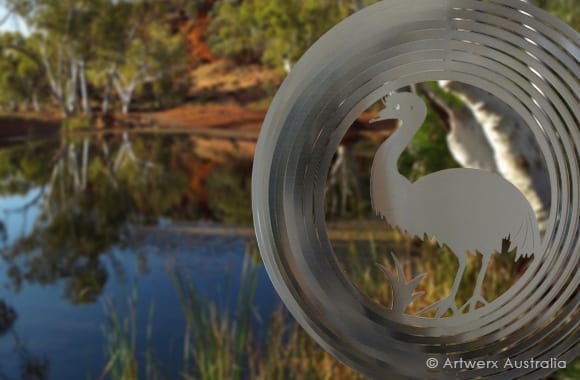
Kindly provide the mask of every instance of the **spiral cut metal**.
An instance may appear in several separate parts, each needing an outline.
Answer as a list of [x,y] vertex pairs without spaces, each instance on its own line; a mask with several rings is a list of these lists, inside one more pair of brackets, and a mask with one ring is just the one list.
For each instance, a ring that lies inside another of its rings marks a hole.
[[[299,323],[326,349],[356,369],[373,378],[541,378],[556,369],[539,363],[574,360],[579,354],[579,293],[580,223],[579,34],[564,23],[526,2],[514,0],[403,0],[391,0],[365,8],[334,27],[313,46],[294,67],[277,94],[267,114],[255,156],[252,196],[256,232],[266,268],[280,296]],[[533,133],[548,166],[551,188],[551,206],[545,235],[530,267],[513,287],[485,307],[454,318],[395,319],[354,287],[338,265],[326,230],[324,214],[324,185],[333,155],[342,137],[358,115],[385,96],[405,86],[432,80],[462,81],[494,94],[523,118]],[[461,363],[482,359],[491,365],[473,367]]]

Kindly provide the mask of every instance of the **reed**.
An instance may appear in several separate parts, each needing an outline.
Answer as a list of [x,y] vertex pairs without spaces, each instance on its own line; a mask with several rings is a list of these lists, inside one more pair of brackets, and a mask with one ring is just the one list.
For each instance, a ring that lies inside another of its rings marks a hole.
[[[230,292],[221,306],[215,302],[209,302],[201,297],[193,282],[182,272],[178,270],[170,270],[170,276],[174,284],[186,321],[186,330],[184,338],[183,361],[183,373],[185,379],[206,379],[210,380],[227,379],[242,379],[248,370],[247,360],[248,356],[247,349],[252,343],[251,325],[252,321],[254,297],[258,272],[257,267],[247,256],[244,261],[234,312],[229,309],[231,297]],[[232,287],[227,285],[229,293]]]
[[[413,314],[448,295],[453,284],[458,267],[458,263],[452,252],[427,239],[422,240],[409,238],[397,231],[392,230],[388,241],[378,241],[371,232],[367,241],[362,243],[349,242],[347,247],[335,246],[339,263],[355,285],[367,296],[388,309],[392,307],[392,295],[391,286],[381,267],[392,273],[397,273],[397,268],[391,256],[394,255],[404,269],[406,281],[410,281],[420,275],[426,274],[415,290],[424,294],[408,306],[407,313]],[[511,287],[523,272],[527,263],[525,259],[515,262],[515,255],[513,251],[507,254],[493,256],[489,266],[482,291],[485,298],[490,302],[498,297]],[[481,265],[481,254],[468,256],[468,263],[456,301],[459,307],[467,302],[473,293],[474,287]],[[430,316],[435,313],[425,315]]]
[[[238,379],[276,380],[295,379],[332,379],[359,380],[365,378],[326,352],[280,307],[270,318],[266,335],[262,339],[256,331],[263,326],[258,324],[253,310],[258,271],[261,264],[254,249],[249,249],[244,262],[238,287],[232,287],[231,278],[227,283],[228,294],[223,303],[204,299],[188,275],[174,267],[167,270],[173,283],[186,320],[184,337],[182,378],[207,380]],[[393,235],[394,245],[385,245],[370,234],[365,246],[352,242],[347,243],[346,249],[337,249],[339,260],[355,284],[377,302],[389,307],[391,300],[390,285],[377,263],[396,273],[395,265],[386,253],[396,249],[401,252],[404,247],[407,253],[398,257],[404,269],[407,280],[425,272],[434,274],[425,278],[417,289],[426,295],[410,306],[408,312],[413,313],[446,295],[454,279],[457,264],[452,253],[429,242],[420,243]],[[115,305],[110,303],[106,307],[108,322],[103,331],[106,337],[108,362],[102,376],[113,380],[162,379],[153,366],[154,360],[151,349],[143,356],[145,373],[139,374],[139,357],[136,352],[136,307],[137,293],[136,288],[128,302],[128,316],[123,318]],[[511,286],[522,266],[504,255],[495,255],[486,279],[485,295],[490,301]],[[466,290],[458,295],[458,301],[467,300],[470,296],[481,263],[475,255],[463,280]],[[580,361],[576,360],[566,369],[551,376],[550,380],[576,379],[580,377]],[[147,329],[148,346],[152,348],[151,337],[152,327],[150,323]],[[229,309],[233,299],[235,306],[234,310]],[[238,289],[235,295],[231,289]],[[153,313],[151,308],[150,321]]]
[[128,315],[123,317],[123,312],[119,310],[119,306],[115,302],[110,299],[106,300],[103,305],[104,313],[107,317],[105,324],[101,328],[106,341],[105,353],[108,360],[106,365],[101,375],[101,379],[109,378],[116,379],[134,379],[138,378],[138,359],[136,353],[137,325],[136,307],[138,292],[136,287],[134,287],[127,306]]
[[[111,299],[104,300],[103,307],[106,320],[101,327],[105,341],[105,355],[107,362],[101,374],[100,379],[126,380],[141,379],[155,379],[153,365],[153,344],[152,340],[153,328],[152,323],[155,310],[153,302],[149,309],[148,321],[145,333],[146,345],[146,351],[144,355],[144,361],[139,362],[139,354],[137,350],[138,328],[137,312],[138,290],[137,286],[133,286],[131,294],[127,299],[127,303],[124,307]],[[140,376],[141,364],[144,364],[144,370],[145,374]]]

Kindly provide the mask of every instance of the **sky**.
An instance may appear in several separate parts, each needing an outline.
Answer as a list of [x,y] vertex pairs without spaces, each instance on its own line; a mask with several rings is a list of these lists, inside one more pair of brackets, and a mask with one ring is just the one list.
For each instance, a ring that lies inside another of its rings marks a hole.
[[[24,21],[20,17],[16,16],[11,16],[5,21],[0,25],[0,32],[9,31],[19,31],[24,34],[29,34],[29,30]],[[6,8],[0,3],[0,21],[4,19],[7,13]]]

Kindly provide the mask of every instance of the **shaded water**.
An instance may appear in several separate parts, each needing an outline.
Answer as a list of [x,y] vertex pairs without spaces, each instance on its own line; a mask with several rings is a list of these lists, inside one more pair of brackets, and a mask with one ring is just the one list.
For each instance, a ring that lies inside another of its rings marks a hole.
[[[18,379],[32,373],[41,374],[40,378],[63,379],[99,378],[106,367],[104,327],[113,310],[125,317],[134,311],[137,317],[137,351],[140,355],[150,350],[156,370],[165,378],[177,378],[182,368],[185,320],[171,275],[177,270],[190,279],[202,298],[224,305],[234,312],[242,264],[254,248],[249,236],[208,236],[171,230],[172,223],[201,220],[212,223],[205,229],[220,228],[220,222],[246,223],[250,220],[249,177],[251,163],[240,159],[216,161],[196,154],[196,140],[186,135],[162,136],[149,135],[131,136],[125,135],[77,138],[32,143],[0,150],[0,236],[3,240],[0,261],[0,309],[14,311],[16,318],[0,314],[0,378]],[[261,265],[257,269],[254,324],[266,324],[273,310],[280,303]],[[158,226],[162,234],[150,234],[139,230],[140,226]],[[145,332],[150,325],[152,333],[148,343]],[[128,301],[134,295],[137,302],[132,307]],[[224,192],[236,195],[224,198]]]

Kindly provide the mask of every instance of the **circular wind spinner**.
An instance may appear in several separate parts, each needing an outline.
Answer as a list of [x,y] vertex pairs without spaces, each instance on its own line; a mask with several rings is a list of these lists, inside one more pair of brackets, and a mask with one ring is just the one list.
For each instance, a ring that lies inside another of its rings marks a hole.
[[[554,17],[522,0],[421,0],[391,1],[371,5],[343,21],[316,42],[296,65],[276,95],[265,120],[255,155],[252,192],[254,219],[260,250],[274,286],[295,318],[320,345],[351,366],[372,378],[541,378],[556,368],[542,365],[552,360],[571,361],[578,356],[580,225],[580,180],[579,157],[580,141],[579,72],[580,38],[577,32]],[[399,278],[386,271],[394,295],[391,310],[376,304],[353,285],[338,263],[326,228],[324,202],[326,177],[340,141],[359,115],[381,99],[385,105],[377,119],[400,119],[403,125],[376,151],[371,169],[370,199],[377,214],[386,222],[412,235],[431,236],[452,249],[461,266],[464,250],[482,251],[484,267],[487,252],[501,252],[506,241],[517,248],[517,256],[533,256],[530,266],[511,288],[488,304],[475,293],[466,306],[471,311],[453,310],[454,285],[448,299],[442,299],[424,311],[437,311],[433,317],[401,313],[414,296],[412,290],[420,278],[400,280],[404,273],[395,257]],[[512,184],[481,170],[457,169],[430,174],[412,184],[397,175],[396,160],[426,115],[425,104],[416,94],[395,91],[422,82],[443,80],[465,83],[492,94],[512,109],[525,123],[540,150],[549,173],[550,211],[541,233],[530,205]],[[480,359],[496,364],[481,367],[443,364]],[[473,201],[474,191],[485,194],[485,206]]]

